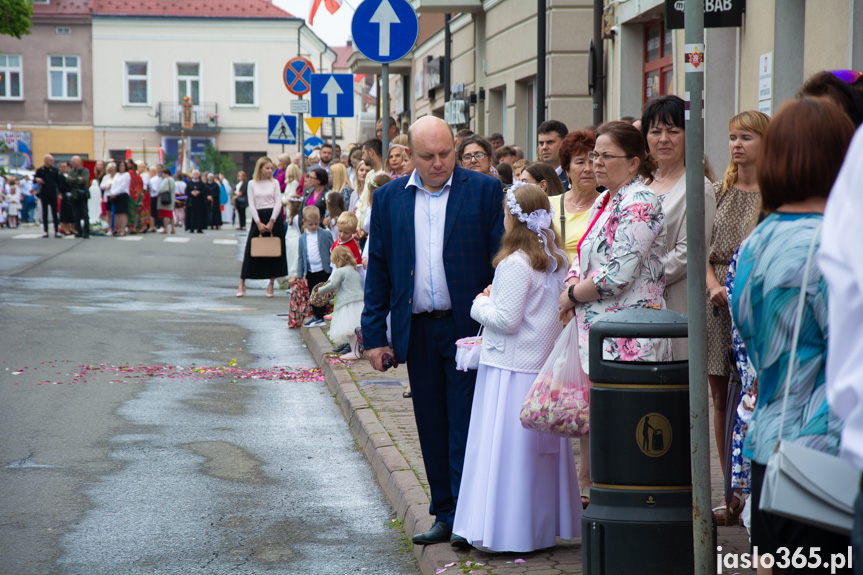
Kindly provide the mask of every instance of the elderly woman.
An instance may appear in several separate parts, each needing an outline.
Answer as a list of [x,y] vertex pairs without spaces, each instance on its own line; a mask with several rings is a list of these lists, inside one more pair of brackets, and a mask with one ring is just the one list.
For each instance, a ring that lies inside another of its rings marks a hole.
[[517,180],[537,185],[545,191],[550,197],[561,196],[564,194],[565,190],[562,183],[553,168],[542,162],[536,162],[524,165]]
[[[650,189],[659,197],[665,217],[667,256],[665,264],[666,285],[665,296],[667,308],[688,315],[688,304],[686,280],[687,264],[686,197],[685,158],[685,102],[672,94],[649,101],[645,107],[641,122],[641,131],[648,144],[650,155],[658,166],[653,174]],[[715,194],[711,183],[706,177],[704,182],[705,204],[705,244],[709,244],[716,207]],[[672,345],[675,360],[688,359],[688,344],[686,338],[674,338]]]
[[[854,133],[853,123],[838,107],[824,100],[806,98],[786,103],[771,120],[763,139],[756,175],[764,209],[771,214],[743,241],[738,255],[730,311],[758,378],[758,390],[754,412],[744,440],[744,455],[751,459],[751,543],[763,553],[777,554],[780,548],[819,548],[823,556],[846,553],[850,545],[849,537],[760,510],[759,506],[767,463],[779,439],[837,455],[842,423],[826,404],[825,371],[828,338],[827,285],[810,251],[817,246],[825,204]],[[788,367],[801,289],[806,290],[795,365]],[[785,387],[789,385],[787,407],[783,410]],[[809,274],[806,286],[801,284],[806,266]],[[780,419],[784,419],[782,438],[779,434]]]
[[404,149],[401,145],[394,144],[389,148],[384,167],[384,172],[394,179],[401,176],[401,171],[404,160]]
[[[757,111],[747,111],[733,117],[729,122],[729,144],[731,159],[723,179],[714,184],[717,208],[710,242],[706,282],[708,293],[706,300],[708,379],[713,400],[715,439],[722,469],[726,469],[726,406],[728,399],[728,377],[732,367],[729,360],[728,349],[732,344],[732,329],[725,285],[732,257],[743,240],[756,225],[761,205],[761,198],[756,178],[756,166],[762,139],[769,122],[769,117]],[[734,500],[714,511],[722,522],[729,523],[736,520],[742,508],[742,499],[739,494]]]
[[[646,151],[643,137],[630,123],[616,121],[603,124],[598,128],[595,149],[590,154],[598,184],[607,188],[596,200],[590,210],[589,224],[567,278],[567,289],[559,296],[559,309],[562,317],[575,317],[578,323],[580,360],[584,371],[588,373],[588,336],[591,325],[621,309],[648,306],[665,307],[662,293],[664,286],[665,230],[660,201],[648,187],[655,166]],[[667,361],[671,355],[667,340],[661,339],[612,340],[603,354],[609,359],[627,361]]]
[[459,144],[457,155],[462,167],[488,175],[494,175],[496,178],[496,172],[492,172],[493,158],[493,153],[491,145],[488,141],[481,137],[475,134],[462,139]]

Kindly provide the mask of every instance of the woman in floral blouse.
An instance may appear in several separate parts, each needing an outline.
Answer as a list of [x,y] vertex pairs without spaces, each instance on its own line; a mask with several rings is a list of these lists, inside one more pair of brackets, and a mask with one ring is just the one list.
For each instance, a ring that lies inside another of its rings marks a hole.
[[[598,184],[607,188],[594,202],[589,216],[590,226],[579,247],[567,279],[567,288],[559,297],[560,316],[576,317],[579,331],[579,354],[584,371],[588,373],[588,333],[592,324],[622,309],[647,306],[663,308],[665,240],[664,217],[658,197],[646,186],[655,167],[647,154],[645,142],[640,132],[627,122],[607,122],[599,127],[594,151],[589,154]],[[627,361],[665,361],[671,359],[669,341],[664,339],[619,339],[607,340],[603,354],[607,359]]]

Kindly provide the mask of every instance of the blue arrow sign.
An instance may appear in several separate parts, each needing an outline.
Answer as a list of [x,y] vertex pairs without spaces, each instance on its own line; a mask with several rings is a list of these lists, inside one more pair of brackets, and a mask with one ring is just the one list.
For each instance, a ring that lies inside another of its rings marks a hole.
[[314,136],[309,138],[304,141],[304,151],[306,156],[309,156],[315,149],[320,147],[324,145],[324,140],[318,137]]
[[311,78],[311,88],[310,97],[312,118],[354,117],[354,109],[353,74],[313,74]]
[[268,120],[268,143],[273,144],[283,144],[294,145],[297,143],[296,138],[296,116],[273,115],[269,115]]
[[352,22],[352,34],[355,45],[360,52],[371,60],[382,63],[389,63],[400,59],[409,53],[416,41],[418,34],[418,22],[417,15],[407,0],[366,0],[357,7]]

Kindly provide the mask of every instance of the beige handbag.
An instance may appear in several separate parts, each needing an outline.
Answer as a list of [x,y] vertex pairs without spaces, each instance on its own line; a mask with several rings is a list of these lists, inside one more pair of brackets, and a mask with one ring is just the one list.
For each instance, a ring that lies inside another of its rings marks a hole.
[[282,256],[281,243],[280,238],[274,236],[268,232],[266,236],[262,235],[251,239],[251,244],[250,253],[251,257],[264,257],[269,258]]

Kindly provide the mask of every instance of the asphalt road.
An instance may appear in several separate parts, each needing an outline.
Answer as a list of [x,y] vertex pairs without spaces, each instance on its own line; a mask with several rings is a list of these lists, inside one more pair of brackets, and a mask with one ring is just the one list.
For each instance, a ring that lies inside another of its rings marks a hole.
[[250,282],[246,299],[234,298],[244,238],[232,230],[171,236],[148,234],[137,240],[97,237],[87,240],[39,238],[37,229],[0,230],[0,526],[0,574],[161,574],[280,573],[303,574],[408,574],[418,572],[412,554],[401,551],[401,532],[391,527],[392,512],[323,381],[249,379],[252,369],[266,379],[283,367],[302,376],[315,364],[296,332],[286,328],[287,295],[264,298],[264,282]]

